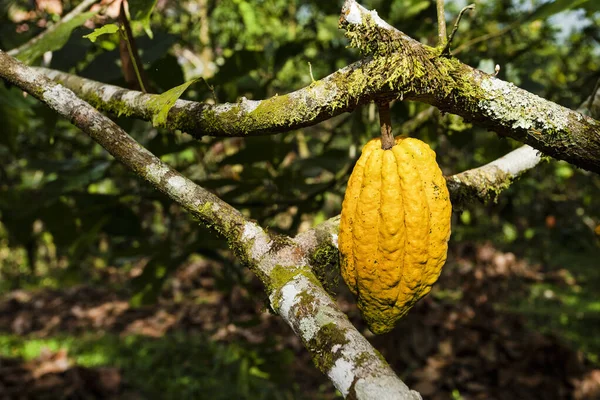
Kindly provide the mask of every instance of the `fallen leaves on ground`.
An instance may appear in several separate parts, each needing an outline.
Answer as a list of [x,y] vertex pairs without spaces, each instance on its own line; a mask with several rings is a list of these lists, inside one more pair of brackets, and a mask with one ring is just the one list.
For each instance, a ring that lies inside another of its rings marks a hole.
[[[527,296],[529,282],[550,282],[567,285],[576,283],[566,271],[544,271],[542,266],[529,264],[510,253],[500,252],[489,244],[476,246],[467,244],[454,247],[439,283],[432,294],[418,303],[393,332],[380,336],[369,335],[348,292],[340,287],[339,305],[357,327],[365,332],[369,339],[407,383],[427,399],[439,400],[459,397],[464,400],[497,399],[591,400],[600,398],[600,370],[586,361],[580,352],[570,348],[557,337],[541,334],[528,328],[523,316],[497,310],[507,296]],[[242,341],[253,344],[274,342],[275,347],[293,349],[297,358],[291,376],[301,376],[302,381],[296,381],[310,395],[323,397],[322,387],[333,387],[313,366],[300,341],[278,317],[266,312],[261,286],[257,281],[246,287],[234,287],[227,291],[220,289],[213,278],[219,274],[219,264],[199,261],[182,268],[176,275],[157,304],[134,309],[128,304],[128,293],[84,286],[63,290],[47,290],[35,292],[14,291],[0,299],[0,328],[13,334],[45,337],[60,333],[76,335],[92,331],[160,337],[172,331],[207,332],[213,340],[228,342]],[[64,350],[53,353],[44,353],[36,359],[28,361],[9,359],[0,359],[0,393],[9,395],[1,398],[35,398],[36,393],[55,393],[61,396],[47,398],[124,398],[125,388],[121,372],[114,368],[84,368],[73,364]],[[11,397],[9,393],[25,393],[24,397]],[[78,391],[88,392],[84,397]]]

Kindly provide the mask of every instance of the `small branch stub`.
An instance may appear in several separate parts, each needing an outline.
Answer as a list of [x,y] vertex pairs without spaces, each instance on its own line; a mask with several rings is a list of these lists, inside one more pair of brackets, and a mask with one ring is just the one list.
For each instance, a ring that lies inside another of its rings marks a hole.
[[460,12],[457,18],[452,30],[444,47],[441,53],[442,56],[451,56],[450,50],[450,46],[459,27],[460,22],[464,13],[468,10],[474,10],[476,5],[472,4],[463,8]]
[[378,104],[379,116],[380,118],[381,136],[382,149],[387,150],[391,149],[394,145],[394,137],[392,131],[390,109],[388,102],[382,102]]
[[446,24],[444,6],[444,0],[436,0],[438,31],[439,43],[437,44],[441,47],[444,47],[447,41]]

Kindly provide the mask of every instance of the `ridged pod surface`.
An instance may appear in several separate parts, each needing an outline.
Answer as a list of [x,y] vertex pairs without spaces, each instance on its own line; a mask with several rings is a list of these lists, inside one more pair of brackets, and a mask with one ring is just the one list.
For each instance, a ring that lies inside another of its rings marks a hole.
[[394,146],[388,150],[381,149],[381,139],[373,139],[366,144],[349,180],[342,207],[338,244],[341,255],[341,275],[358,300],[358,306],[371,331],[377,334],[391,331],[397,322],[419,299],[427,294],[438,278],[446,259],[448,242],[450,234],[451,206],[445,180],[436,161],[436,155],[427,144],[413,138],[396,138]]

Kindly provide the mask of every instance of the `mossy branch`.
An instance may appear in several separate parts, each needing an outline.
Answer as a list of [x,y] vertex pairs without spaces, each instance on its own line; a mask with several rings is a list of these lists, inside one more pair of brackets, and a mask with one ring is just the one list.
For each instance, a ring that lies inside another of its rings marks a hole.
[[[347,0],[341,18],[341,23],[358,48],[372,54],[363,60],[342,69],[297,91],[264,100],[250,100],[243,98],[239,102],[214,105],[178,100],[170,111],[165,125],[172,130],[179,129],[198,138],[205,136],[249,136],[275,134],[313,125],[372,101],[388,101],[395,98],[421,101],[434,106],[442,111],[459,115],[469,121],[536,148],[545,154],[600,174],[600,122],[546,100],[506,82],[463,64],[455,58],[439,57],[439,50],[423,45],[387,24],[373,12],[366,10],[353,0]],[[72,89],[76,94],[102,110],[152,121],[153,111],[148,105],[153,96],[89,80],[58,71],[42,70],[46,75]]]

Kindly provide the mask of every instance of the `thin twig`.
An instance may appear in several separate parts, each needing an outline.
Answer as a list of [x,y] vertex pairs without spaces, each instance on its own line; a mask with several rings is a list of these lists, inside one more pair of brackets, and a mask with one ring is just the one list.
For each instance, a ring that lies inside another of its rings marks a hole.
[[441,47],[446,45],[447,38],[446,25],[444,6],[444,0],[436,0],[437,13],[438,33],[438,45]]
[[464,13],[468,10],[474,10],[476,5],[472,4],[463,8],[460,12],[455,23],[443,50],[442,50],[441,54],[445,56],[449,56],[450,54],[449,48],[458,29],[460,21]]
[[201,78],[202,80],[211,92],[214,100],[215,104],[218,104],[219,103],[218,98],[216,94],[214,86],[210,85],[206,79],[205,78]]
[[313,74],[312,67],[311,63],[309,62],[308,61],[309,71],[312,83],[316,82],[315,81]]
[[587,108],[590,113],[598,91],[600,87],[600,79],[597,80],[597,81],[587,104]]
[[144,84],[138,64],[136,58],[136,56],[133,50],[131,40],[134,40],[128,36],[126,27],[122,25],[122,29],[119,31],[121,35],[122,40],[125,42],[128,53],[131,60],[132,64],[140,89],[142,93],[148,93]]
[[453,54],[456,55],[462,52],[471,46],[481,42],[489,40],[503,35],[514,29],[517,26],[521,24],[521,21],[518,21],[496,32],[484,34],[484,35],[474,38],[462,44],[454,50]]
[[[121,39],[120,52],[124,77],[128,84],[134,86],[137,82],[137,85],[143,93],[148,93],[149,89],[149,85],[145,75],[135,40],[126,11],[125,10],[124,2],[121,2],[119,16],[121,27],[119,31]],[[134,81],[129,68],[129,62],[133,68],[133,71],[135,75],[135,81]],[[130,59],[127,59],[126,55],[123,51],[124,46]]]

